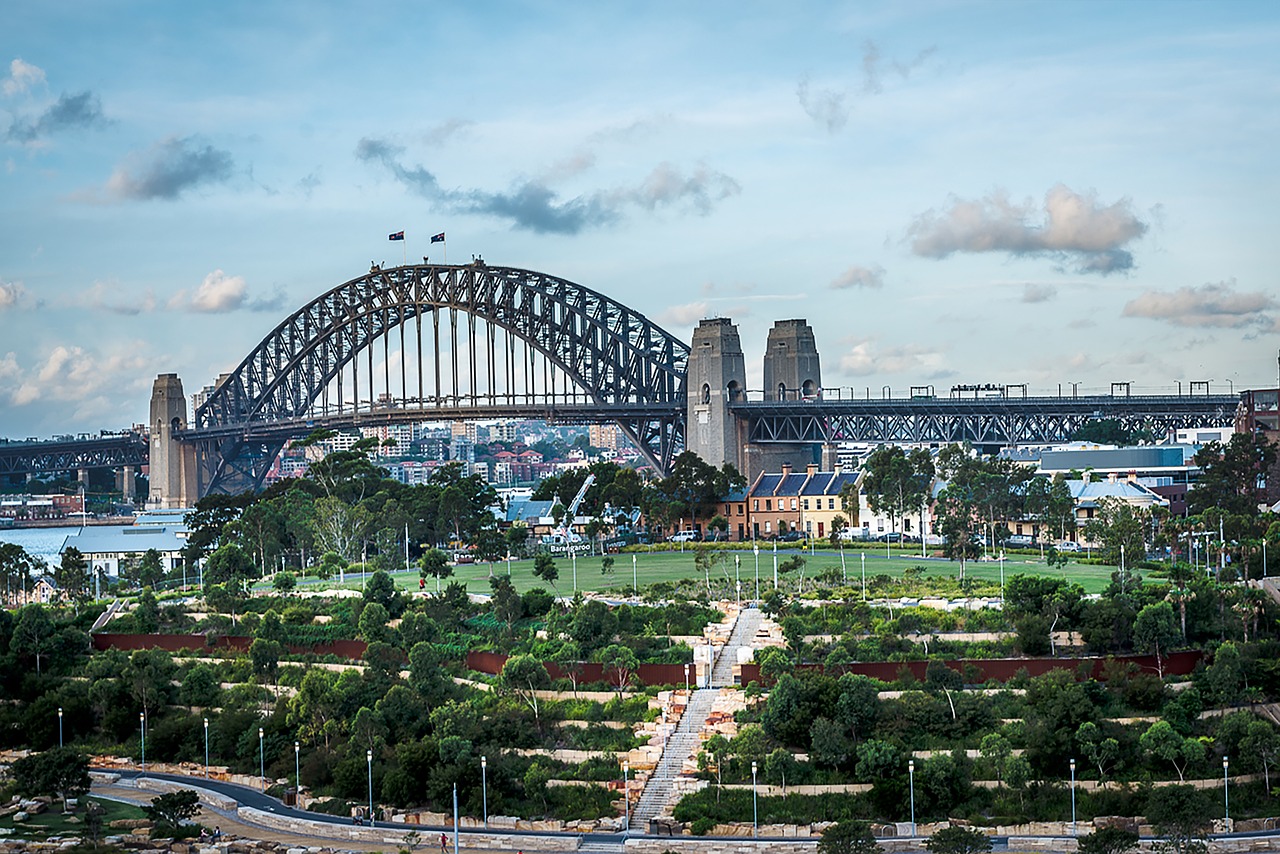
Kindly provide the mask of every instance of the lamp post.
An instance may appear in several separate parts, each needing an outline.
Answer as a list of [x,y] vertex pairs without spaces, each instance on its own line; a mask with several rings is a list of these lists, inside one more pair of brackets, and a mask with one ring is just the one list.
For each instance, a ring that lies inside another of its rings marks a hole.
[[735,554],[734,558],[735,562],[735,580],[737,601],[740,608],[741,606],[741,592],[740,569],[740,556]]
[[624,778],[624,833],[629,833],[629,762],[624,761],[622,767]]
[[140,712],[139,716],[140,724],[140,736],[141,758],[140,764],[142,773],[145,773],[145,712]]
[[1075,775],[1076,769],[1076,761],[1073,757],[1069,763],[1071,778],[1071,792],[1072,814],[1072,836],[1077,835],[1076,797]]
[[573,589],[575,594],[577,591],[576,568],[576,551],[570,546],[570,552],[572,567]]
[[914,758],[908,761],[910,797],[910,805],[911,833],[912,837],[916,837],[916,827],[914,797],[914,775],[915,765]]
[[860,553],[862,582],[862,599],[865,603],[867,597],[866,576],[865,571],[865,552]]
[[1224,755],[1222,763],[1224,774],[1224,828],[1225,832],[1230,832],[1229,797],[1228,775],[1229,763],[1229,758]]
[[759,583],[759,558],[760,550],[758,544],[753,544],[753,550],[755,561],[755,587],[757,606],[759,603],[760,598]]
[[300,773],[300,742],[295,740],[295,789],[296,793],[295,798],[295,805],[297,804],[298,796],[301,792]]
[[205,716],[203,719],[204,738],[205,768],[205,774],[206,780],[209,776],[209,719]]
[[487,829],[488,824],[487,813],[487,756],[481,756],[482,782],[482,789],[483,819],[484,825]]
[[1125,569],[1125,546],[1122,542],[1120,546],[1120,559],[1119,574],[1122,587],[1124,583]]
[[773,544],[773,585],[776,592],[778,585],[778,568],[777,545],[776,539]]
[[752,777],[753,803],[753,837],[758,837],[758,807],[757,784],[757,770],[758,766],[756,761],[752,761],[751,765]]
[[690,692],[690,685],[692,676],[691,672],[693,667],[693,663],[686,663],[685,667],[686,685],[686,692]]
[[260,775],[261,783],[264,793],[266,788],[264,754],[264,731],[262,727],[258,727],[258,731],[260,750]]
[[1005,553],[1002,547],[999,555],[1000,567],[1000,577],[1001,599],[1002,609],[1004,605],[1004,591],[1005,587],[1004,572],[1004,565]]
[[370,827],[375,825],[373,810],[372,775],[372,750],[368,749],[366,753],[367,758],[368,780],[368,799]]
[[61,749],[64,745],[63,728],[63,717],[64,713],[62,707],[59,707],[57,711],[59,738],[59,746]]
[[638,584],[637,561],[637,556],[634,552],[632,555],[633,571],[633,590],[638,597]]

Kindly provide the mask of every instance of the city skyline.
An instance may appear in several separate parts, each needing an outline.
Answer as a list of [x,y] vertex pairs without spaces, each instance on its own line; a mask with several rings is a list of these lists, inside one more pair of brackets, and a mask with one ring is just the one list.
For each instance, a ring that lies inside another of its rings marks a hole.
[[473,5],[232,3],[210,7],[135,2],[10,9],[0,41],[0,229],[0,435],[15,438],[125,426],[143,420],[154,375],[176,371],[190,394],[230,369],[289,313],[377,262],[469,260],[542,271],[606,293],[687,340],[700,318],[727,315],[741,326],[750,387],[758,388],[766,329],[778,318],[806,317],[816,332],[825,385],[905,391],[910,384],[1025,383],[1036,389],[1132,382],[1136,391],[1212,379],[1215,389],[1275,386],[1280,304],[1265,223],[1278,186],[1269,146],[1280,123],[1280,16],[1270,4],[906,3],[699,4],[585,8],[539,2]]

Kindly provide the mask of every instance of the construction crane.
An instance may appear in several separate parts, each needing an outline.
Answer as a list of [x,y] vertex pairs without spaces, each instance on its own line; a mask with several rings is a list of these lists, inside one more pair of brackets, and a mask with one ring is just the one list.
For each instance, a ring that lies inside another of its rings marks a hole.
[[571,529],[579,506],[596,478],[594,474],[589,473],[578,492],[567,509],[560,526],[551,533],[542,538],[544,544],[565,545],[570,545],[583,542],[582,537]]

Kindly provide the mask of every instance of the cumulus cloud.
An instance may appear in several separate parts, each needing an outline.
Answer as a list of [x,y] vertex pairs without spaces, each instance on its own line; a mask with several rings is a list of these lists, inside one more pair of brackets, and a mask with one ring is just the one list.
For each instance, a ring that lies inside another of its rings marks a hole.
[[546,178],[518,181],[507,192],[494,192],[478,189],[444,189],[434,174],[421,166],[406,167],[402,161],[403,149],[385,140],[366,137],[357,144],[356,157],[363,162],[381,165],[409,190],[443,205],[453,212],[488,215],[510,221],[513,227],[540,233],[577,234],[589,228],[611,224],[622,219],[628,210],[638,208],[650,211],[667,208],[706,214],[720,201],[740,193],[741,187],[731,177],[699,165],[689,176],[667,163],[660,164],[637,186],[600,190],[563,200]]
[[1041,303],[1049,301],[1056,297],[1057,293],[1057,288],[1053,285],[1032,282],[1023,284],[1022,302],[1032,304]]
[[691,326],[697,324],[700,320],[710,316],[710,303],[704,300],[685,304],[668,307],[658,314],[658,322],[676,326]]
[[907,345],[880,349],[872,338],[854,342],[850,350],[840,358],[839,366],[844,373],[855,376],[865,376],[908,372],[933,379],[953,375],[945,367],[942,354],[934,350],[918,345]]
[[19,282],[8,282],[0,281],[0,311],[15,308],[24,300],[26,292],[24,286]]
[[32,144],[61,131],[92,128],[106,126],[108,122],[103,113],[100,100],[94,93],[87,91],[74,94],[64,94],[52,105],[34,119],[16,118],[7,131],[7,137],[12,141],[24,144]]
[[1095,192],[1078,193],[1060,183],[1049,190],[1039,208],[1029,200],[1020,204],[1012,202],[1002,190],[977,200],[953,199],[943,212],[931,210],[919,216],[907,229],[913,252],[919,256],[940,259],[957,252],[1004,252],[1015,256],[1050,257],[1072,265],[1077,272],[1104,274],[1131,269],[1134,265],[1132,254],[1123,247],[1145,234],[1149,227],[1135,215],[1127,197],[1107,206],[1100,203]]
[[1277,298],[1264,292],[1237,292],[1234,280],[1215,283],[1208,283],[1198,287],[1185,287],[1170,291],[1148,290],[1128,302],[1122,310],[1122,316],[1154,319],[1182,327],[1223,328],[1267,327],[1274,323],[1272,316],[1266,313],[1277,308]]
[[239,310],[260,311],[275,311],[283,307],[284,295],[280,290],[267,298],[249,299],[247,281],[241,276],[230,276],[220,269],[216,269],[205,276],[200,285],[190,292],[183,290],[174,295],[168,302],[168,309],[204,314],[225,313]]
[[232,177],[235,164],[230,153],[207,144],[195,136],[182,138],[171,137],[161,141],[145,152],[135,153],[117,168],[106,183],[105,190],[110,199],[125,200],[176,199],[186,191],[202,185],[224,183]]
[[46,78],[45,72],[37,66],[26,62],[20,58],[16,58],[11,61],[9,75],[0,84],[0,88],[6,96],[16,95],[44,82]]
[[159,305],[155,296],[150,290],[139,296],[132,296],[125,293],[115,284],[98,281],[78,297],[78,304],[87,306],[93,309],[128,316],[134,316],[155,311]]
[[132,344],[120,352],[105,354],[87,351],[78,346],[56,346],[42,363],[29,370],[21,370],[11,353],[7,359],[12,368],[9,379],[17,381],[8,394],[14,406],[23,406],[39,401],[84,401],[107,398],[106,389],[113,394],[131,382],[148,375],[154,367],[140,352],[145,348],[140,344]]
[[877,289],[883,287],[885,270],[878,265],[865,266],[853,265],[843,272],[829,285],[833,289],[864,288],[873,288]]

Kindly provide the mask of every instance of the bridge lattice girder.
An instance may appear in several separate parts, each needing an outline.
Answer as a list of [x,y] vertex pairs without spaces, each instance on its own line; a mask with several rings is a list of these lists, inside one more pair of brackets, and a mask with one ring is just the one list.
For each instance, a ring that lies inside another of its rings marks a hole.
[[[635,311],[595,291],[558,278],[526,270],[473,264],[455,266],[427,265],[377,269],[334,288],[284,320],[223,380],[196,412],[186,439],[196,442],[203,460],[202,491],[230,491],[258,484],[284,439],[253,439],[252,433],[273,423],[306,420],[316,399],[348,365],[358,372],[355,356],[409,321],[442,310],[459,311],[503,329],[522,340],[566,374],[595,403],[607,411],[610,405],[639,404],[664,414],[613,417],[659,470],[665,471],[676,451],[683,447],[683,414],[688,346]],[[416,400],[419,419],[447,414],[439,401]],[[495,388],[476,388],[473,375],[474,401],[501,399]]]
[[967,442],[977,445],[1027,444],[1065,442],[1088,422],[1102,418],[1114,419],[1127,429],[1148,429],[1160,437],[1176,429],[1223,426],[1232,422],[1238,402],[1236,395],[1166,396],[978,399],[826,400],[803,404],[743,403],[730,405],[735,415],[748,419],[748,441],[755,443],[826,443],[846,441],[874,443],[917,443],[940,444]]
[[145,435],[130,433],[99,438],[27,443],[0,443],[0,476],[146,465],[148,458],[148,445]]

